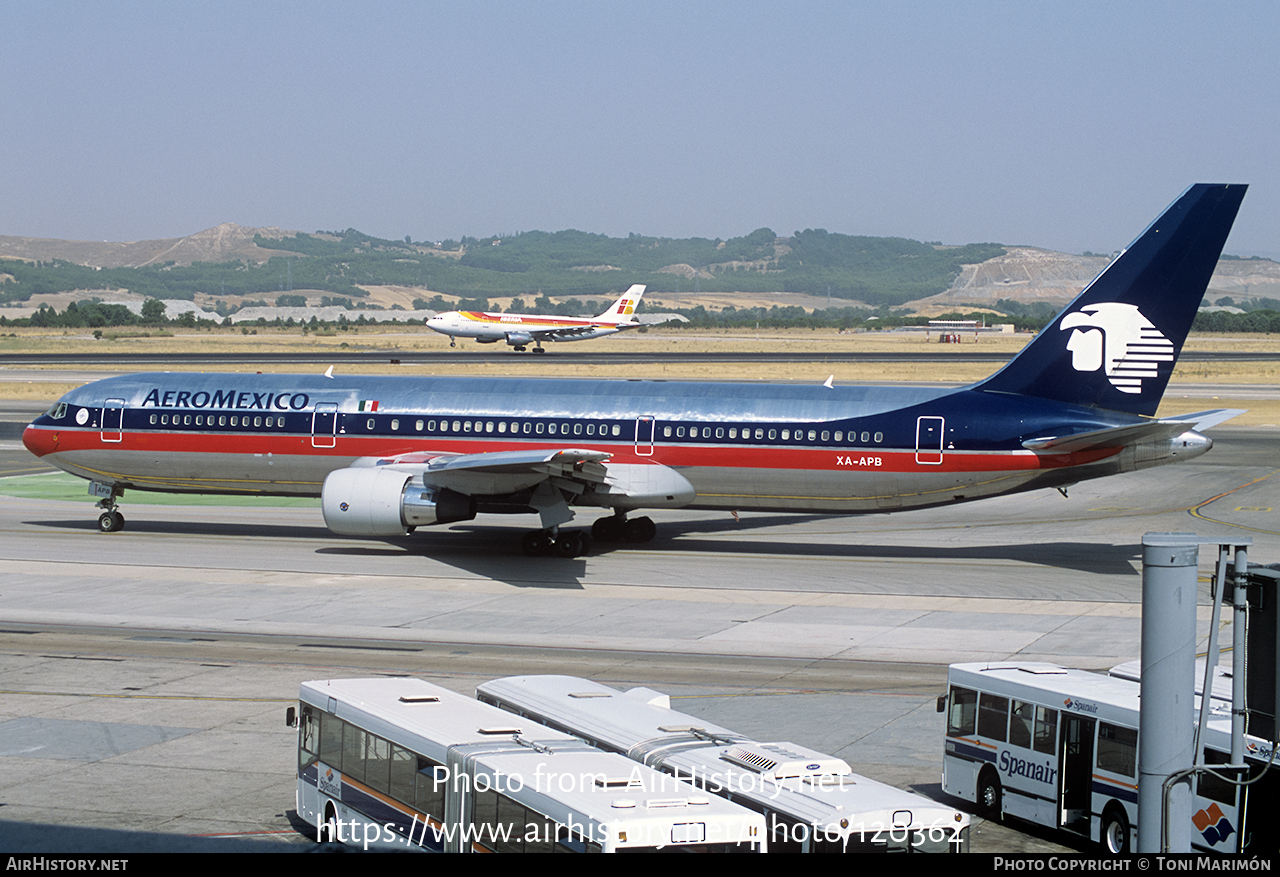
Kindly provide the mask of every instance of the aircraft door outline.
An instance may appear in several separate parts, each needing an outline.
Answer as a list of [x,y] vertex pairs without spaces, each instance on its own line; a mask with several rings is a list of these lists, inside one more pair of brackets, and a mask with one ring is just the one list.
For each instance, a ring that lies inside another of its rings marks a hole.
[[916,451],[915,459],[917,464],[938,465],[943,462],[943,446],[945,430],[945,419],[937,416],[922,416],[917,418]]
[[311,446],[317,448],[331,448],[336,446],[337,416],[338,406],[334,403],[317,403],[313,412],[312,425]]
[[650,415],[641,415],[636,418],[635,425],[635,452],[637,456],[652,456],[654,452],[654,442],[656,427],[656,419]]
[[117,443],[122,441],[123,433],[123,423],[124,403],[123,399],[114,398],[105,400],[101,413],[101,441],[108,443]]

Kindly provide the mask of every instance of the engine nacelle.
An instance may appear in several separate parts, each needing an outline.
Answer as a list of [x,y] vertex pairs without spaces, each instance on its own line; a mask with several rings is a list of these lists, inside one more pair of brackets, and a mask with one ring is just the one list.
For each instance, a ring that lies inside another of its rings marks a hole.
[[534,342],[533,336],[527,332],[508,332],[506,335],[507,344],[513,346],[524,346]]
[[425,485],[410,472],[392,467],[339,469],[329,474],[322,488],[322,510],[326,526],[336,534],[354,536],[391,536],[404,535],[415,527],[474,519],[476,512],[475,499],[455,491]]

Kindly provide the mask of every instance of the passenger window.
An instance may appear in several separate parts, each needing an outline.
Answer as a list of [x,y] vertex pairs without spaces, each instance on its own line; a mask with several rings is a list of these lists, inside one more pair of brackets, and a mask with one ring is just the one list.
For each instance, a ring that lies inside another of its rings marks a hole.
[[417,420],[415,425],[416,431],[420,432],[423,431],[424,425],[424,421],[420,419]]
[[770,441],[775,440],[777,432],[775,429],[768,429],[768,437]]
[[883,432],[876,432],[874,436],[874,440],[877,444],[883,441]]
[[400,423],[398,419],[392,419],[391,424],[391,431],[398,431],[399,427],[399,423]]
[[621,429],[620,425],[614,424],[612,427],[612,436],[619,436],[621,433]]
[[781,437],[784,442],[790,440],[790,429],[783,429],[781,433]]
[[729,439],[737,439],[737,428],[729,428]]
[[870,433],[866,431],[862,431],[860,440],[863,444],[868,443],[870,439]]
[[698,438],[698,427],[690,427],[689,434],[691,438]]
[[494,433],[494,422],[486,422],[485,429],[485,433]]
[[1098,733],[1098,744],[1097,765],[1099,769],[1131,777],[1135,776],[1137,740],[1138,735],[1136,730],[1113,725],[1105,722],[1100,722]]
[[815,441],[817,436],[816,430],[810,430],[808,433],[808,441]]
[[1002,742],[1006,742],[1008,725],[1008,698],[993,695],[981,692],[979,699],[978,724],[978,735],[984,737]]
[[716,427],[716,439],[720,439],[724,437],[724,427]]
[[829,436],[830,434],[828,430],[823,430],[821,433],[821,440],[825,442],[829,440]]
[[[372,431],[375,427],[375,421],[372,417],[367,420],[367,430]],[[255,417],[255,426],[257,425],[256,420],[257,420]]]

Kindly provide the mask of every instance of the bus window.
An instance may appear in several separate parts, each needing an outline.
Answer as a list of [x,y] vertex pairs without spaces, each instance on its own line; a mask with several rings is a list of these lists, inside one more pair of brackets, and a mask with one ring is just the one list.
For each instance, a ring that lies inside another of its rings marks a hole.
[[972,736],[976,728],[977,700],[977,692],[973,690],[959,687],[952,687],[950,694],[949,701],[947,737]]
[[978,720],[978,735],[987,738],[1001,742],[1006,742],[1007,738],[1008,714],[1008,698],[982,693],[979,697]]
[[1051,755],[1055,752],[1057,716],[1057,710],[1020,701],[1014,699],[1012,703],[1008,742],[1013,745]]
[[1097,750],[1097,765],[1099,769],[1132,777],[1136,770],[1136,756],[1138,733],[1136,729],[1125,728],[1102,721],[1099,726]]

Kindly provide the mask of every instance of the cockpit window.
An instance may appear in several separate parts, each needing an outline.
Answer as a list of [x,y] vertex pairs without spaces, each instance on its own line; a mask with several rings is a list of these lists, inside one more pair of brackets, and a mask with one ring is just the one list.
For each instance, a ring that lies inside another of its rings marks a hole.
[[68,405],[64,402],[58,402],[45,413],[53,420],[62,420],[66,415]]

